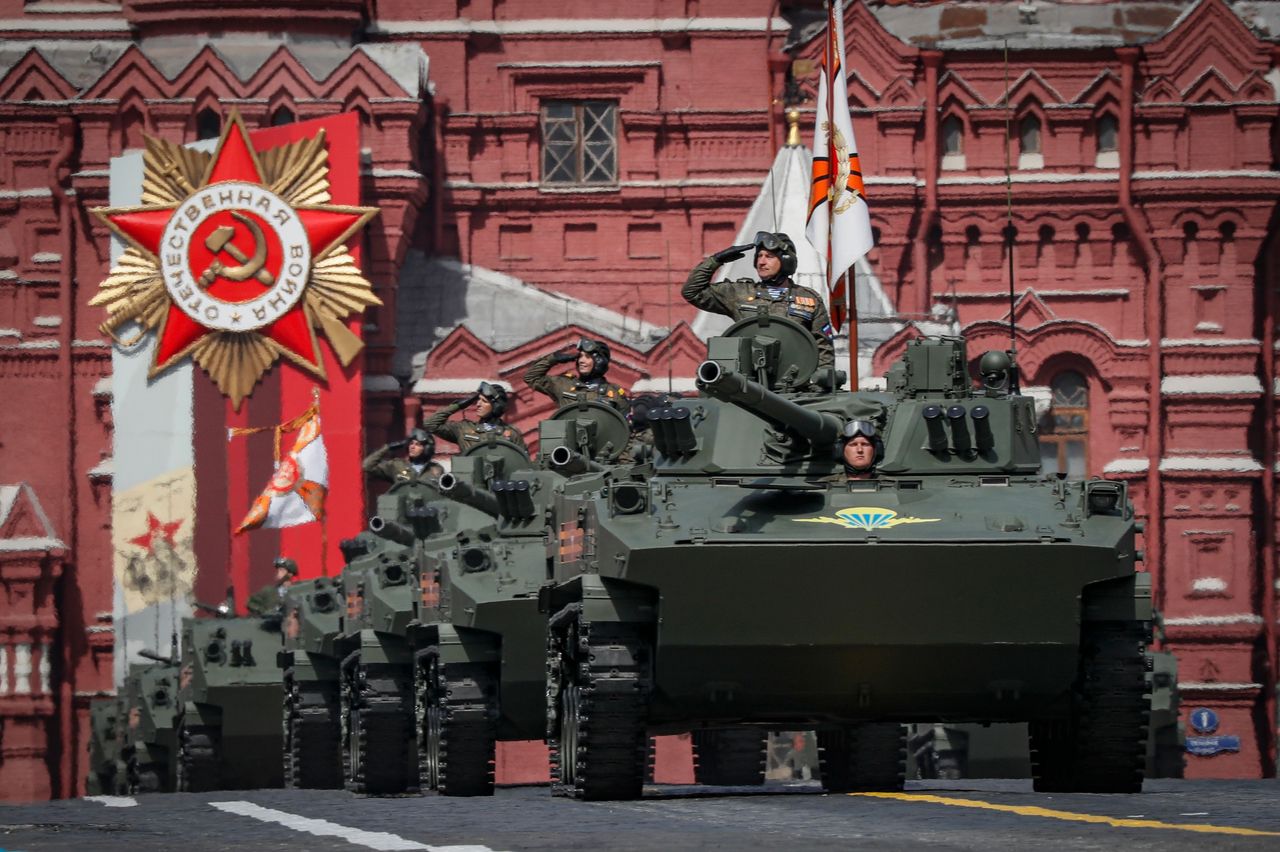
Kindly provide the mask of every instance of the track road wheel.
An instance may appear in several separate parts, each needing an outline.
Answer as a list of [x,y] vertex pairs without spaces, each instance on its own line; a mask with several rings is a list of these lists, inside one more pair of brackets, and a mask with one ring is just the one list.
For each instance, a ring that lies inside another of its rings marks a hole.
[[211,726],[187,725],[184,721],[179,728],[180,750],[177,766],[178,772],[178,791],[183,792],[205,792],[221,789],[221,783],[219,766],[220,734],[219,728]]
[[343,783],[340,710],[336,683],[296,682],[291,679],[286,680],[284,706],[284,784],[289,789],[342,789]]
[[1085,622],[1082,628],[1080,667],[1068,719],[1033,721],[1030,726],[1031,752],[1034,787],[1037,792],[1140,793],[1146,757],[1146,741],[1150,702],[1146,674],[1144,625],[1134,622]]
[[834,729],[824,729],[817,732],[821,778],[824,788],[829,792],[890,792],[902,790],[905,778],[906,744],[906,730],[904,726],[892,723],[857,723]]
[[744,727],[738,728],[703,730],[694,731],[692,735],[696,782],[700,784],[715,786],[757,786],[764,783],[766,766],[767,732],[762,729]]
[[364,664],[357,661],[344,676],[342,698],[345,788],[353,792],[377,795],[400,794],[417,787],[417,762],[414,738],[412,687],[407,676],[397,667],[379,664]]
[[417,697],[419,752],[419,777],[421,786],[447,796],[490,796],[494,790],[496,747],[496,721],[498,717],[498,675],[493,666],[481,663],[441,663],[437,647],[431,647],[419,656],[416,668],[415,692]]
[[131,758],[128,764],[128,794],[132,795],[161,792],[163,787],[160,767],[153,763],[139,763],[136,758]]
[[652,642],[647,625],[588,622],[577,605],[570,605],[549,622],[548,685],[548,745],[550,750],[553,794],[588,800],[627,800],[640,798],[648,764],[648,741],[646,730],[649,697],[652,691]]

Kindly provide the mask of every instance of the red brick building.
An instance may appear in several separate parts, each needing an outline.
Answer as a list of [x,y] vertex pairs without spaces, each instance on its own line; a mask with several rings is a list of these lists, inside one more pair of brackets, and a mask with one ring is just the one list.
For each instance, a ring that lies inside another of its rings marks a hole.
[[[518,381],[523,364],[588,332],[613,342],[619,382],[656,388],[689,375],[700,354],[691,309],[672,296],[696,259],[732,241],[783,140],[782,101],[812,88],[820,10],[804,3],[657,0],[647,6],[482,0],[283,0],[273,3],[137,0],[0,0],[0,397],[0,456],[0,790],[14,798],[74,795],[81,781],[88,698],[112,690],[111,351],[87,302],[107,268],[109,235],[86,211],[107,202],[109,160],[141,144],[144,132],[183,142],[214,136],[232,105],[255,127],[357,110],[363,125],[363,199],[383,209],[365,240],[364,266],[385,305],[367,315],[363,410],[368,445],[377,446],[427,409],[468,392],[479,378],[501,378],[520,391],[514,414],[527,433],[546,410]],[[853,3],[846,12],[850,97],[879,245],[870,258],[900,330],[874,353],[880,370],[926,321],[964,329],[974,354],[1006,343],[1005,138],[1011,133],[1017,339],[1024,382],[1045,400],[1050,463],[1072,474],[1123,476],[1148,521],[1144,551],[1166,619],[1166,643],[1180,655],[1184,707],[1211,706],[1243,744],[1241,753],[1190,759],[1191,776],[1274,774],[1276,619],[1276,390],[1277,172],[1278,3],[1180,2],[927,4]]]

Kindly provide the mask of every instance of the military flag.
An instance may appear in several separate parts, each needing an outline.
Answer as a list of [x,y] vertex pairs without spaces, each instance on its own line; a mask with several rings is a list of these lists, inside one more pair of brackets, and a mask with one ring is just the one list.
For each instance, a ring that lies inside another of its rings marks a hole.
[[277,458],[274,474],[263,492],[256,498],[236,532],[262,527],[284,528],[323,520],[325,500],[328,488],[328,460],[321,432],[321,424],[318,408],[314,407],[293,421],[276,428],[278,438],[281,433],[297,429],[297,434],[292,449],[286,454]]
[[847,271],[873,247],[873,240],[861,169],[848,106],[847,84],[844,66],[842,0],[828,2],[828,25],[820,78],[813,147],[812,182],[806,235],[820,257],[826,258],[830,314],[836,331],[844,327],[847,305],[852,303],[846,293]]

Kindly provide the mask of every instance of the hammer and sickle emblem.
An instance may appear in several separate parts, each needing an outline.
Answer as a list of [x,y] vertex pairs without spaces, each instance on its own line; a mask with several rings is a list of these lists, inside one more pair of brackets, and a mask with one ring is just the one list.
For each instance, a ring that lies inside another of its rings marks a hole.
[[[254,254],[248,257],[231,241],[237,230],[231,226],[219,226],[205,240],[205,247],[214,254],[215,258],[199,279],[200,287],[207,288],[220,276],[233,281],[243,281],[254,278],[266,286],[272,286],[275,280],[271,273],[263,268],[266,260],[267,244],[261,227],[252,219],[237,212],[231,212],[231,217],[248,228],[254,239]],[[222,263],[217,257],[224,251],[240,264],[232,267]]]

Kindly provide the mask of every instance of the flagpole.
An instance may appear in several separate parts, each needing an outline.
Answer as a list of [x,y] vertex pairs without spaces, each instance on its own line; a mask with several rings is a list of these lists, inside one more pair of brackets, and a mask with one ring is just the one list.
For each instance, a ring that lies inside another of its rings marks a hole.
[[856,310],[856,301],[852,292],[856,282],[856,271],[851,277],[847,270],[844,274],[845,284],[845,306],[849,324],[849,375],[850,389],[855,392],[859,390],[859,375],[857,358],[859,345]]
[[[321,510],[320,525],[320,568],[322,577],[328,577],[327,562],[327,510]],[[320,391],[318,385],[313,385],[312,391],[313,405],[316,417],[320,416]],[[324,506],[324,500],[320,505]]]

